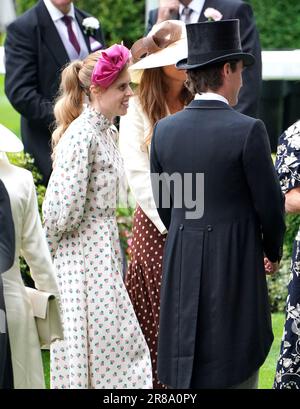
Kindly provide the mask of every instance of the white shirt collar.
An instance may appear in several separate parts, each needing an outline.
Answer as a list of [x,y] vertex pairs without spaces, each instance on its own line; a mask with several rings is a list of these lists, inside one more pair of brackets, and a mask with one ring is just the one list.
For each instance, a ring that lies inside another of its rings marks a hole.
[[[201,12],[205,2],[205,0],[192,0],[188,6],[187,7],[191,9],[200,15]],[[179,5],[179,15],[181,15],[184,7],[185,7],[181,2]]]
[[[49,0],[44,0],[44,3],[51,17],[51,18],[54,22],[61,19],[64,15],[59,9],[55,7],[53,3]],[[75,19],[75,12],[73,3],[71,3],[70,11],[66,14],[74,19]]]
[[219,94],[211,92],[205,92],[207,93],[197,94],[195,95],[194,99],[197,100],[217,100],[225,103],[229,105],[229,103],[227,99],[223,96]]

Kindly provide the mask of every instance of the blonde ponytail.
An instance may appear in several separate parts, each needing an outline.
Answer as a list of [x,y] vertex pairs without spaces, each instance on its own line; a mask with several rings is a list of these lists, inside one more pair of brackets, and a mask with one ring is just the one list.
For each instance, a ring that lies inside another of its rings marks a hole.
[[54,161],[56,148],[58,143],[62,136],[73,120],[77,118],[81,113],[83,109],[84,95],[89,96],[89,90],[91,83],[92,72],[95,64],[100,56],[101,52],[97,51],[97,52],[90,54],[84,61],[76,60],[72,62],[63,70],[61,80],[58,96],[54,107],[55,125],[55,129],[52,135],[52,161]]

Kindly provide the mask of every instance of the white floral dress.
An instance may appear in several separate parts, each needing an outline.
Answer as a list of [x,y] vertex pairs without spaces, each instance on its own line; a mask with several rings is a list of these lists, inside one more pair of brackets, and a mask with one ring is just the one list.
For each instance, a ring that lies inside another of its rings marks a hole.
[[[288,294],[286,306],[286,320],[276,372],[274,384],[274,388],[279,389],[300,389],[300,228],[294,242],[290,278],[288,286]],[[285,194],[292,189],[300,187],[300,120],[290,127],[281,135],[277,149],[276,168],[280,181],[282,190]]]
[[86,107],[81,115],[71,124],[58,144],[55,166],[49,182],[43,206],[43,212],[46,232],[49,245],[54,260],[60,292],[63,317],[65,340],[56,342],[51,345],[51,388],[152,388],[152,379],[150,355],[121,276],[122,266],[118,231],[115,213],[117,185],[123,171],[122,161],[114,140],[117,131],[105,117],[90,107]]

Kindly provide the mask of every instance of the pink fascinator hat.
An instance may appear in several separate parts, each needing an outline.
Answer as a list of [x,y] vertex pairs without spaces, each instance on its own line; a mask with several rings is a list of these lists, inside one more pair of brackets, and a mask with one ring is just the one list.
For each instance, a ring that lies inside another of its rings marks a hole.
[[123,45],[115,44],[114,45],[101,52],[101,55],[94,67],[92,74],[91,80],[92,84],[100,86],[104,88],[108,88],[117,78],[119,74],[129,60],[130,56],[130,50]]

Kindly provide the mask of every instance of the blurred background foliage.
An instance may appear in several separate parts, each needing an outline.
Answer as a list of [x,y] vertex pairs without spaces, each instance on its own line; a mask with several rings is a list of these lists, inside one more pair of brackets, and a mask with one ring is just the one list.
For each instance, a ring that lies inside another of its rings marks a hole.
[[248,0],[247,2],[251,4],[253,9],[259,31],[262,48],[266,50],[271,49],[291,49],[295,48],[300,49],[300,0]]

